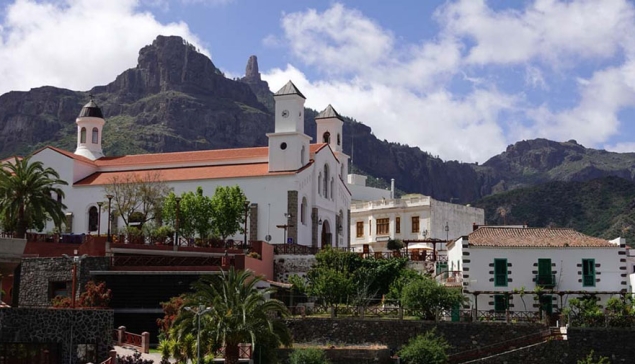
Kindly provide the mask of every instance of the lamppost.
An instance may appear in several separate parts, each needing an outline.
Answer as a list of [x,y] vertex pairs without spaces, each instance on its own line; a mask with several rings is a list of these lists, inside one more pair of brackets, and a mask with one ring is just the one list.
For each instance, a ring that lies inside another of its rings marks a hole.
[[246,200],[244,204],[245,212],[244,232],[244,236],[243,249],[246,249],[247,247],[247,237],[248,231],[247,226],[249,209],[250,205],[250,201]]
[[98,233],[97,235],[99,238],[100,234],[101,216],[101,209],[103,205],[104,202],[103,201],[99,201],[98,203],[97,201],[98,209]]
[[110,244],[112,242],[111,239],[111,201],[114,196],[109,194],[106,196],[108,200],[108,223],[107,236],[107,240]]
[[78,266],[84,258],[88,257],[87,253],[81,256],[74,255],[72,257],[66,254],[62,254],[63,257],[72,260],[72,284],[71,308],[75,308],[76,304],[76,290],[77,274]]
[[200,320],[202,315],[210,311],[212,307],[206,307],[203,305],[199,305],[198,308],[194,308],[189,306],[184,307],[185,310],[194,313],[197,317],[197,364],[200,364],[200,329]]
[[444,229],[446,233],[446,244],[449,239],[449,225],[447,221],[446,222]]
[[175,196],[176,206],[176,210],[175,229],[175,246],[178,246],[179,238],[179,224],[180,206],[180,202],[182,198],[177,196],[176,198]]

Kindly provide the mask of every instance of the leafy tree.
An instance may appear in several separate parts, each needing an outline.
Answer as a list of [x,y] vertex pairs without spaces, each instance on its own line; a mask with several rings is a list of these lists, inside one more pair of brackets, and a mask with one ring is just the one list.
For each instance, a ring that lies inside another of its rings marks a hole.
[[245,233],[241,225],[245,223],[244,217],[245,213],[245,205],[247,201],[246,197],[239,186],[220,186],[216,188],[214,195],[211,200],[211,204],[213,209],[214,229],[215,235],[219,236],[222,240],[226,240],[228,236],[232,236],[237,232]]
[[399,239],[389,239],[387,243],[387,249],[392,250],[399,250],[403,248],[404,248],[404,243]]
[[435,335],[435,328],[423,334],[411,339],[398,353],[399,356],[404,364],[443,364],[448,362],[448,354],[445,352],[451,347],[443,337],[439,337]]
[[587,327],[604,326],[604,313],[602,309],[598,304],[595,296],[583,296],[578,298],[574,298],[569,301],[569,306],[564,309],[563,313],[568,316],[573,320],[576,320],[578,325],[582,327]]
[[[4,230],[15,231],[17,238],[24,238],[28,229],[35,228],[39,230],[43,229],[47,220],[51,218],[58,229],[65,219],[64,212],[66,207],[61,201],[65,194],[59,186],[67,185],[66,181],[60,179],[59,174],[53,169],[47,168],[39,161],[31,162],[30,156],[20,160],[16,157],[13,161],[6,161],[0,165],[0,216]],[[59,200],[53,197],[53,192]]]
[[583,359],[577,361],[577,364],[610,364],[610,360],[608,357],[600,356],[597,360],[593,350],[591,350],[587,356]]
[[356,256],[359,260],[360,267],[353,272],[356,285],[361,286],[368,285],[371,292],[375,292],[376,296],[380,297],[389,293],[390,287],[394,280],[399,276],[400,272],[406,268],[408,262],[407,258],[373,259],[362,259]]
[[[106,288],[105,281],[98,284],[91,280],[86,283],[84,292],[81,293],[79,299],[76,303],[76,307],[87,308],[101,308],[108,307],[112,294],[111,290]],[[72,305],[72,301],[71,297],[65,296],[55,296],[52,301],[52,306],[59,308],[70,308]]]
[[405,268],[400,270],[397,276],[393,280],[389,287],[389,291],[386,297],[392,300],[397,300],[400,307],[402,306],[401,300],[404,288],[409,284],[414,281],[423,280],[424,278],[420,273],[413,269]]
[[465,299],[460,290],[446,287],[440,284],[433,279],[425,276],[422,280],[416,280],[412,281],[403,288],[402,297],[402,302],[405,307],[414,310],[421,319],[430,320],[434,320],[438,310],[448,310],[463,303]]
[[137,173],[124,174],[123,176],[115,176],[110,179],[109,184],[104,187],[104,195],[113,195],[113,211],[122,218],[126,227],[130,226],[131,218],[134,214],[135,220],[142,223],[159,218],[164,199],[171,190],[171,189],[163,179],[160,172],[147,172],[143,174]]
[[[275,291],[271,289],[260,290],[255,287],[263,279],[249,271],[236,271],[232,266],[228,272],[222,271],[220,275],[206,276],[193,284],[194,291],[186,296],[184,305],[210,307],[210,311],[200,317],[202,342],[212,343],[211,348],[205,348],[206,354],[225,345],[225,363],[233,364],[238,362],[238,343],[251,343],[253,347],[265,341],[276,348],[280,345],[290,345],[291,339],[289,330],[283,322],[273,317],[288,317],[288,311],[281,301],[265,298]],[[197,316],[189,311],[181,311],[173,327],[171,335],[177,342],[189,334],[196,333],[197,327]]]
[[164,313],[164,317],[157,319],[157,325],[159,326],[160,336],[165,338],[169,338],[170,329],[172,328],[173,324],[182,308],[183,307],[184,299],[183,295],[175,297],[172,297],[169,301],[160,303]]
[[326,357],[324,350],[316,348],[304,348],[300,349],[297,349],[292,352],[289,357],[289,364],[328,364],[330,363]]
[[361,258],[354,254],[329,248],[325,248],[316,254],[316,264],[311,268],[307,274],[307,291],[310,295],[318,297],[325,305],[334,307],[339,303],[347,302],[349,297],[353,294],[355,287],[355,279],[354,272],[361,267]]
[[[212,201],[210,197],[204,196],[202,187],[198,186],[195,193],[190,191],[181,194],[181,200],[179,204],[179,235],[191,238],[197,235],[202,238],[206,238],[210,236],[213,228],[213,217],[214,211],[212,205]],[[176,223],[176,196],[172,191],[165,200],[163,207],[163,213],[162,217],[164,222],[174,227]]]

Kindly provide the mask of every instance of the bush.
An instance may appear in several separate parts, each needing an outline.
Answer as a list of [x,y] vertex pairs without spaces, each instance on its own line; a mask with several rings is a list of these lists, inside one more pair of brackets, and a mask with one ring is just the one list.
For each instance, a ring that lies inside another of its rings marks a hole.
[[402,249],[403,247],[404,249],[404,244],[401,240],[397,239],[389,239],[387,243],[387,249],[389,250],[393,250],[393,251]]
[[440,284],[433,279],[425,276],[423,279],[410,281],[403,289],[402,294],[402,303],[404,307],[416,311],[416,315],[421,319],[428,320],[434,320],[438,311],[447,310],[462,304],[465,299],[460,290],[446,287]]
[[447,350],[451,347],[443,337],[436,337],[434,329],[423,334],[411,339],[398,353],[399,356],[404,364],[442,364],[447,363],[448,359]]
[[580,360],[577,361],[577,364],[609,364],[610,362],[609,358],[601,356],[600,357],[596,359],[593,350],[591,350],[591,351],[584,359]]
[[329,362],[327,359],[323,350],[315,348],[307,348],[305,349],[297,349],[293,351],[289,357],[289,364],[328,364]]

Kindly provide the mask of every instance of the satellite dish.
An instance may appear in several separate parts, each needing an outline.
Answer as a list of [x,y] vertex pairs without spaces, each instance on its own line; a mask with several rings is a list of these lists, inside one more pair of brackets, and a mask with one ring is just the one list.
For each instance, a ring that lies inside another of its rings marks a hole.
[[268,242],[270,242],[272,238],[271,239],[271,235],[266,235],[265,237],[265,241]]

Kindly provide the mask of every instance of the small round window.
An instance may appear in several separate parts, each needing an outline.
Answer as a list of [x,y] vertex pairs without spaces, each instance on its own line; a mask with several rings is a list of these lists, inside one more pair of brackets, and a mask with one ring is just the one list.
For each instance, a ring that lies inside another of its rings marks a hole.
[[282,142],[280,145],[280,147],[283,151],[284,150],[287,148],[287,144],[286,142]]

